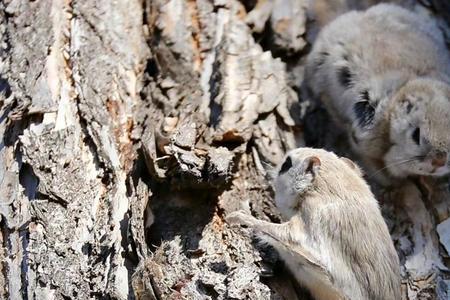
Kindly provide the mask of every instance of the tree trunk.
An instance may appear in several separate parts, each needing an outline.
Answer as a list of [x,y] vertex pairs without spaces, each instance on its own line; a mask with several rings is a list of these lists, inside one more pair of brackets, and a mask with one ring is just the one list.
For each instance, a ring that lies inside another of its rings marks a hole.
[[[1,246],[0,299],[310,299],[291,278],[273,250],[256,242],[248,229],[231,228],[224,221],[225,214],[237,209],[245,209],[262,219],[280,221],[273,203],[268,169],[280,161],[285,151],[306,144],[318,145],[329,120],[323,112],[309,108],[308,99],[298,98],[303,62],[309,42],[308,31],[315,32],[314,25],[307,29],[307,0],[238,1],[234,0],[0,0],[0,137],[0,184]],[[422,201],[424,196],[413,189],[402,193],[407,209],[385,202],[383,208],[403,263],[404,293],[408,299],[434,299],[437,294],[444,299],[450,288],[441,270],[447,260],[449,199]],[[428,11],[448,17],[445,1],[426,1]],[[443,19],[439,19],[445,33],[449,32]]]

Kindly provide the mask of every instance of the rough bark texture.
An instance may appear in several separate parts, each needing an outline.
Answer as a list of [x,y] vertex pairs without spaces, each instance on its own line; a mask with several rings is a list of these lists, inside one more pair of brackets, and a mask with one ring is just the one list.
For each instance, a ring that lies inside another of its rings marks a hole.
[[[0,299],[309,299],[290,277],[272,249],[257,244],[247,229],[230,228],[223,220],[228,212],[242,208],[266,220],[279,221],[269,181],[270,167],[278,163],[286,150],[306,144],[326,147],[345,154],[341,144],[324,133],[330,125],[324,112],[299,96],[303,60],[316,28],[308,19],[308,1],[292,0],[240,1],[234,0],[38,0],[0,0],[0,240]],[[406,299],[448,299],[450,284],[442,271],[449,260],[449,199],[436,197],[446,192],[419,192],[416,186],[427,187],[427,182],[411,184],[400,191],[378,193],[402,262],[403,290]],[[418,10],[435,14],[448,38],[448,3],[436,0],[407,3]]]

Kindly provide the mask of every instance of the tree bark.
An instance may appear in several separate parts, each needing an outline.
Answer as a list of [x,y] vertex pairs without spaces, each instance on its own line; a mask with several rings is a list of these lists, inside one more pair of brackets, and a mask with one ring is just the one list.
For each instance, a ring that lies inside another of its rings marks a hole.
[[[308,34],[318,29],[308,25],[308,2],[299,0],[238,1],[234,0],[37,0],[0,0],[0,226],[0,286],[0,299],[309,299],[307,294],[292,279],[272,249],[256,242],[247,228],[232,228],[223,221],[226,214],[237,209],[245,209],[262,219],[279,221],[270,184],[270,168],[279,162],[287,150],[304,145],[320,145],[329,122],[325,114],[300,95],[303,62],[310,41]],[[450,294],[449,282],[442,271],[448,258],[445,235],[449,213],[449,198],[428,199],[413,184],[401,193],[403,207],[396,207],[380,192],[384,212],[402,261],[404,295],[409,299],[433,299]],[[425,6],[414,4],[434,13],[447,34],[445,2],[433,1]],[[336,151],[346,152],[329,139],[324,144],[333,144]]]

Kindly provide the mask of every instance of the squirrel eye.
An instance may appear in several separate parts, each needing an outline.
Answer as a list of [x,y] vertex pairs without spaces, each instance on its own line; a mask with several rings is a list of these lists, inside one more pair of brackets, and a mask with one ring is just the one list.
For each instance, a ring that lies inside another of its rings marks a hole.
[[280,175],[288,171],[292,166],[292,161],[290,157],[288,156],[285,161],[282,165],[279,172]]
[[418,145],[420,145],[420,128],[416,127],[412,134],[412,138],[414,142]]

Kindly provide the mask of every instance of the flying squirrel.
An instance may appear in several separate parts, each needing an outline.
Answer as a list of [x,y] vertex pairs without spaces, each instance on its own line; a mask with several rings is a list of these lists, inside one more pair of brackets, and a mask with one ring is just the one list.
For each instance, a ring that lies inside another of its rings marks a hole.
[[277,175],[274,181],[275,203],[281,214],[284,222],[280,224],[259,220],[243,211],[234,211],[226,217],[228,223],[246,225],[254,230],[261,240],[273,246],[299,283],[310,291],[313,297],[318,300],[346,299],[350,300],[373,299],[395,300],[400,299],[400,279],[399,260],[388,230],[376,200],[357,165],[347,158],[338,157],[334,153],[319,149],[307,148],[298,148],[288,152],[283,163],[276,167]]
[[449,173],[450,128],[450,62],[449,53],[440,30],[432,19],[392,4],[380,4],[363,11],[353,11],[343,14],[332,21],[320,31],[306,62],[305,75],[305,85],[313,98],[320,99],[336,124],[346,132],[353,150],[359,156],[363,166],[382,184],[387,185],[410,176],[442,176]]

